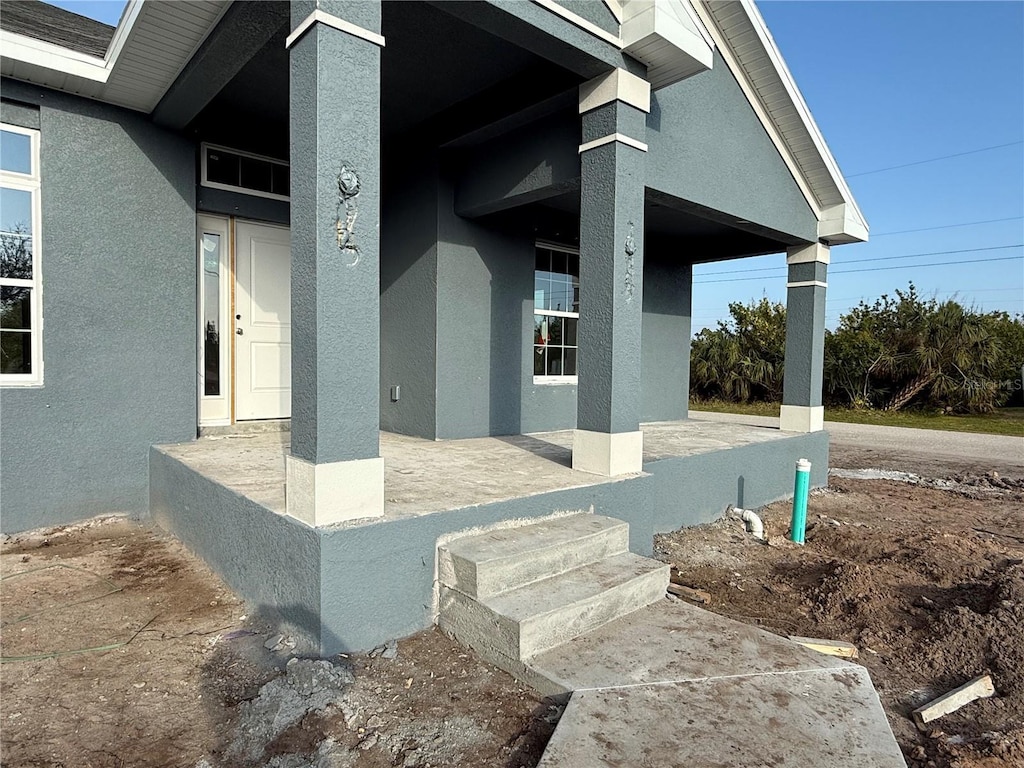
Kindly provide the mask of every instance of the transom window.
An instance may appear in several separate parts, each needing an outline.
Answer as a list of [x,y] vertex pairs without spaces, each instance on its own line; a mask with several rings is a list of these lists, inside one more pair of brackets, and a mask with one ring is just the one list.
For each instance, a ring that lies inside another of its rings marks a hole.
[[288,202],[290,193],[290,165],[284,161],[204,143],[201,148],[201,186],[231,191]]
[[39,131],[0,123],[0,381],[3,385],[38,384],[42,382],[39,231],[40,219]]
[[571,249],[553,245],[537,244],[536,255],[534,305],[534,377],[541,382],[575,382],[577,374],[577,337],[579,314],[579,253]]

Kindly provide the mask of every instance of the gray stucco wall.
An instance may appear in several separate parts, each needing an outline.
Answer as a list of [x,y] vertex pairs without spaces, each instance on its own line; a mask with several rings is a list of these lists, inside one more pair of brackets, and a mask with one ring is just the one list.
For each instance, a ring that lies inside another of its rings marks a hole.
[[319,636],[321,584],[319,537],[313,529],[293,518],[272,513],[254,502],[189,469],[185,465],[154,447],[149,453],[150,483],[149,507],[154,522],[181,540],[188,548],[214,567],[232,589],[245,597],[261,617],[278,623],[310,642]]
[[[397,157],[387,161],[384,168],[386,188],[391,191],[383,200],[382,217],[380,282],[381,324],[380,424],[383,430],[431,438],[435,437],[437,318],[437,171],[435,161],[423,162],[432,155],[426,152],[415,162],[405,163]],[[391,387],[400,387],[398,402],[391,399]]]
[[2,457],[0,512],[5,533],[113,512],[143,513],[148,506],[148,446],[192,438],[196,428],[196,276],[194,186],[194,146],[150,124],[141,115],[4,79],[3,98],[39,105],[42,229],[41,235],[44,386],[37,388],[6,388],[0,391],[0,453]]
[[439,205],[437,295],[437,331],[438,335],[436,436],[441,439],[519,433],[522,415],[522,380],[524,341],[522,314],[524,297],[533,295],[534,245],[529,229],[476,222],[454,214],[454,189],[450,179],[442,175]]
[[200,212],[233,216],[241,218],[273,223],[289,227],[290,221],[289,203],[282,201],[218,189],[204,187],[200,185],[196,190],[196,209]]
[[720,55],[715,53],[713,69],[652,93],[652,108],[647,121],[647,140],[649,147],[647,186],[660,191],[811,242],[817,239],[816,220],[792,176]]
[[680,262],[679,255],[649,247],[645,254],[641,354],[641,420],[646,422],[683,419],[687,417],[688,409],[691,318],[692,265]]

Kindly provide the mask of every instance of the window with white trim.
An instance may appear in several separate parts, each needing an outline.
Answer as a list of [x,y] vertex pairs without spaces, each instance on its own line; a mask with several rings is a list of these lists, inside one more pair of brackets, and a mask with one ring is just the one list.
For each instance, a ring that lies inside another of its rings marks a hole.
[[40,219],[39,131],[5,124],[0,124],[0,385],[37,385],[42,383],[40,260]]
[[205,143],[201,147],[201,186],[283,201],[290,200],[290,165],[285,161]]
[[538,243],[536,249],[534,308],[534,378],[536,383],[575,383],[577,379],[577,335],[579,316],[579,251],[560,246]]

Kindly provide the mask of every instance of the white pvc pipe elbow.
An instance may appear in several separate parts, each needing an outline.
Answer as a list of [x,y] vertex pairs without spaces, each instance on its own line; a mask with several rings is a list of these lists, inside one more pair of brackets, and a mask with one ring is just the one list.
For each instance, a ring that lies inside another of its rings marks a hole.
[[746,526],[748,531],[756,538],[764,540],[764,528],[763,523],[757,514],[750,510],[743,510],[742,519]]

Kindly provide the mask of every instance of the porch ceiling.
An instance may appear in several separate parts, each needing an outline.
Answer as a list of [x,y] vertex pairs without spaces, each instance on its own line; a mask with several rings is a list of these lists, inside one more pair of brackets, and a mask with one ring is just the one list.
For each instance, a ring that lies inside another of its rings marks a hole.
[[[511,91],[521,91],[524,80],[543,97],[548,95],[547,82],[566,83],[565,72],[535,55],[428,4],[419,2],[385,2],[382,6],[382,31],[387,42],[381,53],[381,135],[387,138],[424,130],[439,133],[437,123],[456,122],[440,131],[446,139],[466,133],[502,115],[480,107],[480,100],[493,93],[506,111],[515,111]],[[286,23],[231,79],[188,126],[189,133],[202,139],[279,157],[287,157],[289,94],[289,57],[284,43],[290,27]]]
[[[792,237],[757,225],[739,218],[660,193],[648,190],[645,202],[645,237],[649,241],[683,249],[695,263],[782,252],[792,245],[799,244]],[[579,192],[575,191],[548,199],[533,206],[532,217],[535,230],[540,238],[555,237],[554,229],[571,230],[579,217]],[[568,242],[562,237],[559,242]]]

